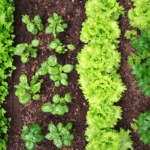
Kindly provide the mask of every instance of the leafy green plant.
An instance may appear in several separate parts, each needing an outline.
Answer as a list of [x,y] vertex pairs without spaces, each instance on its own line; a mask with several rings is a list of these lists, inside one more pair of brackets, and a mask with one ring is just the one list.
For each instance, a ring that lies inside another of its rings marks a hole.
[[130,40],[131,36],[137,35],[137,31],[135,30],[128,31],[130,30],[126,31],[125,36],[128,40],[129,38]]
[[7,118],[9,119],[5,118],[4,114],[7,112],[2,108],[0,108],[0,136],[4,136],[3,140],[1,137],[0,140],[0,149],[2,150],[6,150],[6,143],[8,140],[8,136],[7,131],[9,127],[10,129],[10,124],[11,118]]
[[20,44],[18,44],[14,50],[14,54],[16,55],[20,55],[21,56],[21,60],[23,63],[27,63],[29,60],[29,56],[33,57],[34,58],[38,57],[37,56],[37,49],[33,48],[34,47],[38,47],[38,46],[40,42],[38,39],[33,39],[35,40],[32,40],[31,44],[24,43]]
[[49,140],[53,140],[54,144],[55,142],[56,147],[61,148],[63,143],[64,145],[68,146],[71,146],[72,144],[72,142],[71,142],[74,138],[74,134],[70,134],[70,131],[68,131],[72,129],[72,123],[70,123],[70,122],[66,124],[67,125],[63,127],[63,125],[60,121],[55,128],[55,125],[52,123],[51,122],[48,126],[48,130],[49,128],[50,133],[49,133],[44,137]]
[[50,17],[46,20],[50,23],[49,25],[46,29],[45,31],[48,35],[49,34],[53,33],[54,38],[56,38],[56,34],[60,33],[58,32],[63,32],[65,28],[66,29],[68,26],[66,23],[60,24],[65,21],[63,19],[62,21],[62,16],[58,16],[55,12],[53,15],[53,19],[52,17]]
[[66,104],[67,103],[71,102],[71,97],[69,93],[66,93],[64,99],[62,96],[61,99],[59,94],[57,94],[53,96],[53,100],[54,104],[47,103],[42,106],[41,108],[43,112],[49,112],[53,114],[54,115],[58,115],[56,114],[61,115],[63,115],[68,112],[69,112],[68,108]]
[[26,14],[22,16],[22,22],[26,24],[27,26],[27,30],[33,34],[34,35],[36,35],[38,33],[38,29],[40,31],[43,31],[44,27],[43,28],[42,20],[41,20],[39,15],[36,15],[33,20],[30,21],[29,15],[26,15]]
[[[54,38],[56,39],[49,44],[49,48],[54,49],[55,49],[56,52],[60,54],[64,54],[67,50],[67,49],[71,50],[75,50],[75,46],[73,44],[63,45],[63,43],[61,43],[60,39],[56,38]],[[66,49],[66,47],[67,47],[67,48]]]
[[138,116],[138,120],[134,119],[132,120],[136,123],[135,124],[131,124],[131,127],[136,130],[138,131],[136,132],[140,134],[140,140],[144,142],[145,144],[149,144],[150,146],[150,135],[149,137],[150,129],[150,111],[146,111],[148,112],[142,113]]
[[62,84],[62,85],[67,86],[68,84],[68,80],[67,82],[68,77],[67,73],[70,73],[73,69],[73,65],[69,64],[67,64],[63,66],[57,63],[57,59],[55,55],[51,55],[48,59],[48,60],[42,63],[40,68],[38,70],[35,75],[39,76],[40,75],[46,75],[48,73],[50,74],[49,78],[53,81],[55,82],[55,86],[58,87]]
[[37,142],[39,142],[43,141],[45,137],[43,136],[45,135],[41,134],[42,130],[39,124],[32,124],[32,127],[31,125],[30,130],[28,126],[24,125],[23,127],[23,131],[21,135],[22,139],[25,140],[25,145],[28,150],[31,150],[35,148]]
[[[19,85],[15,85],[14,87],[18,89],[16,90],[15,95],[18,96],[19,100],[19,101],[21,104],[25,104],[26,103],[32,99],[34,100],[38,100],[40,97],[40,95],[35,93],[39,92],[40,94],[41,83],[43,83],[43,79],[42,78],[39,82],[38,79],[33,76],[29,86],[27,82],[27,78],[25,74],[22,74],[20,77],[20,81]],[[31,95],[32,93],[33,95],[33,96]]]

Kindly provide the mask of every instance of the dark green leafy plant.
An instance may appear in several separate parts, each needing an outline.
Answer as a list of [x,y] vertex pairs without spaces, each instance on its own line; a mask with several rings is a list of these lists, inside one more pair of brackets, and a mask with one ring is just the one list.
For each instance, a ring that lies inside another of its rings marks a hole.
[[68,84],[68,80],[67,82],[68,77],[67,73],[70,73],[73,69],[73,65],[69,64],[67,64],[63,66],[57,63],[57,59],[55,55],[51,55],[48,59],[48,60],[42,63],[40,68],[38,70],[35,75],[37,76],[42,75],[46,75],[48,73],[50,74],[49,78],[53,81],[55,82],[55,86],[58,87],[62,84],[62,85],[67,86]]
[[57,94],[53,96],[53,100],[54,104],[47,103],[42,106],[41,108],[43,112],[49,112],[53,114],[54,115],[58,115],[56,114],[61,115],[63,115],[68,112],[69,112],[68,108],[66,104],[68,101],[68,103],[71,102],[71,97],[69,93],[66,93],[64,99],[62,96],[61,99],[59,94]]
[[49,44],[49,48],[54,49],[55,49],[56,52],[60,54],[64,54],[67,50],[67,49],[71,50],[75,50],[75,46],[73,44],[63,45],[63,43],[61,43],[60,39],[56,38],[54,38],[56,39]]
[[48,130],[49,128],[50,133],[49,133],[44,137],[49,140],[53,140],[54,144],[55,142],[56,147],[61,148],[63,143],[64,145],[68,146],[71,146],[72,144],[71,140],[75,139],[74,138],[74,134],[70,134],[70,131],[68,131],[72,129],[72,123],[70,123],[70,122],[66,124],[67,125],[63,127],[63,125],[60,121],[55,128],[55,125],[52,123],[51,122],[48,126]]
[[35,93],[39,92],[40,94],[41,83],[43,83],[43,79],[42,78],[39,82],[38,79],[33,76],[29,86],[27,82],[27,78],[25,74],[22,74],[20,77],[20,81],[19,85],[15,85],[14,87],[18,89],[16,90],[15,95],[18,96],[19,100],[19,101],[21,104],[25,104],[26,103],[32,99],[34,100],[38,100],[40,97],[40,95]]
[[38,47],[38,46],[40,42],[38,39],[33,39],[35,40],[32,40],[31,44],[28,45],[27,43],[18,44],[14,50],[14,54],[16,55],[20,55],[21,56],[21,60],[23,63],[27,63],[29,60],[29,56],[33,57],[34,58],[38,57],[37,56],[37,49],[33,48],[34,47]]
[[3,140],[1,137],[0,140],[0,150],[6,150],[6,143],[8,140],[8,136],[7,131],[9,127],[10,129],[10,124],[11,118],[7,118],[9,119],[5,118],[4,114],[7,112],[2,108],[0,108],[0,136],[4,136]]
[[41,20],[39,15],[36,15],[33,20],[30,21],[30,20],[29,16],[25,14],[24,16],[23,14],[22,21],[22,22],[26,24],[27,26],[27,30],[33,34],[34,35],[36,35],[38,33],[38,29],[40,31],[43,31],[44,27],[43,28],[42,20]]
[[148,112],[142,113],[138,116],[138,120],[134,119],[132,120],[136,123],[135,124],[131,124],[131,127],[136,130],[137,130],[137,134],[138,132],[141,136],[140,135],[140,140],[144,142],[145,144],[149,144],[150,146],[150,135],[149,137],[150,133],[150,111],[146,111]]
[[45,135],[41,134],[42,130],[39,124],[32,124],[32,127],[31,125],[30,130],[28,126],[24,125],[23,127],[23,131],[21,135],[22,139],[25,140],[25,145],[28,150],[31,150],[35,148],[37,142],[39,142],[43,141],[45,137],[43,136]]
[[53,19],[52,17],[49,17],[47,21],[50,23],[48,27],[47,27],[45,31],[48,35],[49,34],[53,33],[54,38],[56,38],[56,34],[60,32],[63,32],[65,28],[66,29],[68,26],[66,23],[62,24],[61,23],[65,21],[62,20],[62,16],[58,16],[55,12],[53,15]]

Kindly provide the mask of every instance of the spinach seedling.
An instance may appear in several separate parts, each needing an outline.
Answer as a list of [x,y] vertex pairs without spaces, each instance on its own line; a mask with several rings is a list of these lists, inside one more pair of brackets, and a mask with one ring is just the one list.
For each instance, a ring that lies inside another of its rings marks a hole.
[[46,20],[50,23],[49,25],[46,29],[45,31],[48,35],[49,34],[53,33],[54,38],[56,38],[56,34],[60,32],[63,32],[65,28],[66,29],[68,26],[66,23],[62,24],[61,23],[65,21],[62,20],[62,16],[58,16],[55,12],[53,15],[53,17],[54,18],[50,17]]
[[68,130],[71,130],[73,125],[70,122],[66,124],[67,125],[63,127],[63,125],[60,121],[55,128],[55,125],[52,123],[51,122],[48,126],[48,130],[49,128],[50,133],[49,133],[44,137],[49,140],[53,140],[54,144],[55,142],[56,147],[61,148],[63,143],[65,145],[67,146],[71,146],[72,145],[72,141],[70,141],[74,139],[74,134],[70,134],[70,131]]
[[16,55],[20,55],[21,56],[21,60],[23,63],[27,63],[29,60],[29,56],[33,57],[34,58],[38,57],[37,56],[37,49],[33,48],[34,47],[38,47],[38,46],[40,42],[38,39],[33,39],[35,40],[32,40],[31,44],[28,45],[27,43],[18,44],[16,47],[15,49],[14,47],[14,54]]
[[[26,103],[32,99],[34,100],[38,100],[40,97],[40,95],[35,93],[39,92],[40,94],[41,83],[43,83],[43,79],[41,79],[38,83],[37,80],[39,79],[35,78],[32,81],[31,79],[30,86],[29,86],[27,82],[27,78],[25,74],[22,74],[20,77],[20,81],[19,85],[15,85],[14,87],[18,89],[16,90],[15,95],[18,96],[19,100],[19,101],[21,104],[25,104]],[[33,97],[30,95],[33,94]]]
[[42,130],[39,124],[32,124],[32,127],[31,125],[30,130],[28,126],[24,125],[23,127],[23,131],[21,135],[22,139],[25,140],[25,145],[28,150],[31,150],[35,148],[37,142],[39,142],[43,141],[45,137],[43,136],[45,135],[41,134]]
[[49,44],[49,48],[54,49],[55,49],[56,52],[60,54],[64,54],[67,50],[67,49],[71,50],[75,50],[75,46],[73,44],[63,45],[60,40],[61,39],[55,38],[56,39]]
[[68,112],[69,112],[68,108],[66,104],[67,101],[68,103],[71,102],[71,97],[69,93],[66,93],[64,99],[62,96],[61,99],[59,94],[57,94],[53,96],[53,100],[54,104],[47,103],[42,106],[41,108],[43,112],[49,112],[53,114],[54,115],[58,115],[56,114],[61,115],[63,115]]
[[57,59],[55,55],[51,55],[48,59],[49,60],[42,63],[40,68],[38,70],[35,75],[46,75],[48,73],[50,74],[49,78],[53,81],[55,82],[55,86],[58,87],[62,84],[62,85],[67,86],[68,84],[68,80],[67,82],[68,77],[67,73],[70,73],[73,69],[73,65],[69,64],[67,64],[63,66],[57,63]]
[[40,31],[43,31],[44,27],[43,28],[42,20],[41,20],[39,15],[36,15],[33,20],[30,21],[30,20],[29,16],[25,14],[22,18],[22,22],[26,24],[27,26],[27,30],[33,34],[34,35],[36,35],[38,33],[38,29]]

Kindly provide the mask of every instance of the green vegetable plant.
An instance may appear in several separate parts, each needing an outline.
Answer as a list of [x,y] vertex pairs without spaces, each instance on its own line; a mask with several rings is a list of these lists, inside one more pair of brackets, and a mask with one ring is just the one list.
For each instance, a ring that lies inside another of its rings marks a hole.
[[71,97],[69,93],[66,93],[64,99],[62,96],[61,98],[59,94],[57,94],[53,96],[53,100],[54,104],[47,103],[42,106],[41,108],[43,112],[49,112],[53,114],[54,115],[58,115],[56,114],[61,115],[63,115],[68,112],[69,112],[68,108],[66,104],[67,103],[71,102]]
[[16,90],[15,95],[18,96],[19,100],[19,102],[22,104],[24,104],[33,99],[34,100],[38,100],[40,97],[40,95],[35,93],[38,93],[36,92],[40,93],[41,83],[43,83],[43,79],[42,79],[38,81],[38,79],[33,76],[29,86],[27,82],[27,78],[25,74],[22,74],[20,77],[20,81],[19,85],[15,85],[14,87],[18,89]]
[[34,35],[36,35],[38,33],[38,29],[40,31],[43,31],[44,27],[43,28],[42,20],[41,20],[39,15],[36,15],[33,20],[30,20],[29,15],[26,15],[26,14],[22,16],[22,22],[26,24],[27,26],[27,30],[33,34]]
[[38,50],[32,47],[38,47],[38,46],[40,42],[38,39],[33,39],[35,40],[32,40],[31,44],[24,43],[20,44],[18,44],[14,50],[14,54],[16,55],[20,55],[21,56],[21,60],[23,63],[27,63],[29,60],[29,56],[33,57],[34,58],[38,57],[37,56],[37,52]]
[[55,125],[52,123],[51,122],[48,126],[48,130],[49,128],[50,133],[49,133],[44,137],[49,140],[53,140],[54,144],[55,142],[56,147],[61,148],[63,143],[65,145],[67,146],[71,146],[72,145],[72,141],[74,138],[74,134],[70,134],[70,131],[68,131],[72,129],[72,123],[70,123],[70,122],[65,125],[67,126],[63,126],[63,125],[60,121],[55,128]]
[[71,50],[75,50],[75,46],[73,44],[63,45],[63,43],[61,43],[60,39],[56,38],[55,37],[54,41],[53,41],[49,44],[49,48],[54,49],[55,49],[56,52],[60,54],[64,54],[67,50],[67,49]]
[[50,23],[49,25],[46,29],[45,31],[48,35],[49,34],[53,33],[54,38],[56,38],[56,34],[60,33],[58,32],[63,32],[65,28],[66,29],[68,26],[66,23],[60,24],[65,21],[63,19],[62,21],[62,16],[58,16],[55,12],[53,15],[53,19],[52,17],[50,17],[46,20]]
[[37,76],[42,75],[46,75],[48,73],[50,74],[49,78],[53,81],[55,82],[55,86],[58,87],[62,84],[62,85],[67,86],[68,84],[68,80],[67,82],[68,77],[67,73],[70,73],[73,69],[73,65],[69,64],[67,64],[63,66],[57,63],[57,59],[55,55],[51,55],[48,59],[48,60],[42,63],[40,68],[38,70],[35,75]]
[[135,30],[128,31],[130,30],[126,31],[125,36],[128,40],[129,38],[130,40],[131,36],[137,35],[137,31]]
[[21,135],[22,139],[25,140],[25,145],[28,150],[31,150],[35,148],[37,142],[39,142],[43,141],[45,137],[43,136],[45,135],[41,134],[42,130],[39,124],[32,124],[30,128],[30,130],[28,126],[24,125],[23,127],[23,131]]
[[132,120],[136,123],[132,124],[131,123],[131,127],[135,130],[137,130],[137,133],[141,134],[140,135],[140,139],[143,143],[144,141],[144,144],[149,144],[150,146],[150,135],[149,137],[150,131],[150,111],[146,111],[148,112],[142,113],[139,115],[137,120],[135,119]]
[[2,137],[3,135],[3,138],[0,138],[0,150],[6,150],[6,143],[8,140],[8,136],[7,131],[9,127],[10,129],[10,124],[11,118],[7,118],[9,119],[5,118],[4,114],[7,112],[2,108],[0,108],[0,136]]

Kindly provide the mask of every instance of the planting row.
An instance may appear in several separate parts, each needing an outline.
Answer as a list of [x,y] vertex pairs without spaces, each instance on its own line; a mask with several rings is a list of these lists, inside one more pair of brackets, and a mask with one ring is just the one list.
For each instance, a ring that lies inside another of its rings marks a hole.
[[6,119],[4,115],[6,112],[1,106],[9,92],[8,91],[8,84],[6,81],[6,80],[9,76],[10,78],[14,69],[15,71],[15,67],[13,65],[13,60],[12,55],[13,57],[13,52],[14,48],[12,46],[13,40],[15,36],[15,35],[12,34],[14,30],[12,24],[14,21],[13,17],[14,19],[13,13],[15,9],[13,5],[13,0],[9,0],[9,3],[7,0],[4,0],[0,1],[0,137],[1,135],[0,142],[0,149],[6,149],[6,143],[8,140],[8,136],[7,131],[9,127],[10,129],[10,124],[11,118]]
[[121,119],[121,115],[122,111],[120,106],[114,106],[114,102],[118,102],[122,96],[122,94],[126,89],[122,82],[121,77],[117,72],[121,58],[120,54],[117,50],[119,41],[117,40],[120,36],[121,31],[120,31],[117,20],[121,14],[123,17],[124,15],[123,7],[119,6],[119,3],[116,2],[116,0],[110,1],[88,0],[85,5],[86,13],[88,19],[82,24],[83,26],[81,33],[80,40],[85,43],[84,47],[78,55],[77,57],[79,64],[77,64],[77,71],[79,75],[79,83],[81,84],[81,88],[85,97],[89,103],[89,110],[86,117],[88,126],[85,133],[86,139],[89,143],[86,147],[87,150],[95,150],[99,149],[104,150],[108,149],[119,150],[127,150],[128,148],[132,149],[132,142],[129,135],[130,131],[126,131],[120,127],[120,132],[112,128],[117,124],[118,119]]
[[[150,97],[150,48],[150,16],[149,18],[150,10],[150,1],[148,0],[132,0],[134,3],[135,8],[133,8],[128,12],[129,22],[132,27],[140,29],[140,34],[137,38],[137,32],[136,30],[128,31],[125,33],[125,35],[127,39],[131,39],[131,44],[136,50],[135,54],[132,53],[128,58],[128,62],[132,69],[131,75],[132,74],[134,75],[137,82],[136,86],[141,88],[142,89],[142,93],[149,97]],[[134,119],[132,120],[136,123],[135,124],[131,124],[131,127],[138,131],[136,132],[140,134],[140,140],[146,144],[150,144],[150,139],[149,135],[150,129],[149,131],[150,125],[150,111],[147,111],[147,112],[139,114],[138,119]]]

